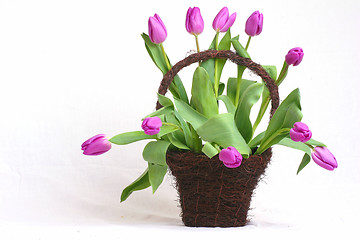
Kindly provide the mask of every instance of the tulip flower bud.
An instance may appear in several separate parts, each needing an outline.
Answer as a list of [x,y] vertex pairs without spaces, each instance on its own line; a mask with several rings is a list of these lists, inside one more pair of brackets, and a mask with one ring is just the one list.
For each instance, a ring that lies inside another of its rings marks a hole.
[[290,131],[290,137],[293,141],[298,142],[306,142],[310,140],[312,136],[312,132],[309,129],[307,125],[301,122],[296,122],[294,125],[294,129],[293,127]]
[[187,32],[194,35],[198,35],[202,33],[204,28],[204,22],[200,12],[200,9],[197,7],[192,8],[190,7],[187,12],[186,18],[186,22],[185,24]]
[[255,11],[247,20],[246,22],[245,29],[246,34],[252,37],[253,37],[260,34],[262,32],[263,24],[263,14],[258,11]]
[[231,168],[235,168],[240,166],[242,161],[242,156],[237,150],[237,149],[231,146],[225,149],[222,149],[219,155],[219,159],[223,162],[226,167]]
[[216,16],[214,19],[213,24],[213,29],[216,31],[222,32],[226,32],[233,24],[236,18],[236,12],[234,13],[229,17],[229,12],[227,7],[225,7],[220,10],[220,11]]
[[312,159],[313,159],[315,163],[324,168],[331,171],[338,167],[338,165],[336,159],[332,153],[325,147],[316,147],[315,146],[314,151],[312,154]]
[[110,150],[111,148],[111,144],[108,140],[104,134],[99,134],[91,138],[86,141],[81,145],[83,152],[84,155],[90,155],[94,156],[102,154]]
[[289,51],[285,58],[286,63],[289,65],[291,65],[296,66],[300,64],[302,60],[304,55],[303,50],[302,48],[298,47],[294,48],[293,48],[290,50]]
[[160,129],[161,125],[162,127],[162,122],[160,118],[158,117],[148,117],[147,119],[146,117],[142,123],[142,129],[144,130],[145,134],[150,135],[154,135],[158,133],[159,133]]
[[165,26],[158,14],[155,14],[154,17],[150,17],[148,21],[148,25],[149,37],[152,42],[156,44],[160,44],[160,43],[164,42],[167,36],[167,31]]

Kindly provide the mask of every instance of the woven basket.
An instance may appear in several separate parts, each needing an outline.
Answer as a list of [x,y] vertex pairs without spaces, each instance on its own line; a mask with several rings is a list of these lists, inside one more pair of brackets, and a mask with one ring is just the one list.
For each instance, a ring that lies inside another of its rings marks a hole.
[[[187,151],[177,152],[167,151],[167,163],[172,174],[175,177],[176,185],[182,210],[182,221],[186,226],[197,227],[233,227],[244,226],[248,221],[247,217],[252,195],[272,156],[271,148],[270,148],[260,155],[253,155],[248,158],[243,160],[239,168],[228,168],[219,160],[218,155],[210,159],[206,155]],[[249,59],[243,58],[231,51],[224,51],[209,50],[199,53],[193,54],[174,65],[170,71],[164,76],[159,89],[159,93],[164,95],[175,75],[183,68],[193,63],[213,58],[229,59],[239,65],[245,66],[262,78],[270,92],[272,102],[270,116],[271,119],[279,104],[279,97],[277,85],[262,66],[253,62]],[[158,101],[157,110],[161,107]]]

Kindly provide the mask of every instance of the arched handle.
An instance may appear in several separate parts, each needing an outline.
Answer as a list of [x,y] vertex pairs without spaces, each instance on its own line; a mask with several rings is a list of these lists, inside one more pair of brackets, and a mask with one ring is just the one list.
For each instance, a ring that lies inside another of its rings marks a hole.
[[[201,52],[192,54],[175,64],[164,76],[159,87],[158,92],[160,94],[165,95],[173,79],[181,69],[199,61],[205,61],[209,59],[215,58],[224,59],[228,59],[236,64],[245,66],[249,69],[254,72],[263,79],[267,88],[269,89],[271,101],[271,105],[270,118],[271,119],[279,105],[279,98],[278,87],[275,82],[261,65],[254,62],[248,58],[244,58],[240,56],[234,52],[229,50],[208,50]],[[156,107],[157,110],[161,108],[161,105],[158,101]]]

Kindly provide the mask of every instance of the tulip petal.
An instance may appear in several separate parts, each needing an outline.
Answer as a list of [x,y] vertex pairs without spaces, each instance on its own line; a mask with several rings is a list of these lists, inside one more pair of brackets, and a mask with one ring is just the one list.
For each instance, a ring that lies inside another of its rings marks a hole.
[[107,137],[106,136],[105,134],[99,134],[97,135],[96,135],[87,140],[81,145],[83,151],[84,150],[85,150],[87,146],[98,139],[103,138]]
[[237,16],[236,12],[234,13],[229,17],[224,25],[220,30],[220,32],[226,32],[234,23],[236,19],[236,14]]
[[213,25],[212,25],[214,30],[217,31],[221,29],[225,24],[229,17],[229,12],[227,7],[223,7],[216,16],[213,21]]
[[94,156],[102,154],[110,150],[111,148],[111,144],[107,139],[101,138],[94,141],[89,145],[87,147],[83,153],[83,154],[87,155],[91,155]]
[[190,22],[190,17],[193,11],[193,8],[189,7],[188,11],[187,12],[185,26],[188,33],[191,33]]

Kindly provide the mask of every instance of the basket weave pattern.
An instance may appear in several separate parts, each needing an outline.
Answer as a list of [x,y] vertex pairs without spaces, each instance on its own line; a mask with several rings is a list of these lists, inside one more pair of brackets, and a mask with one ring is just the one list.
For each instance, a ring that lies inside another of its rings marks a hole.
[[219,160],[218,155],[210,159],[206,155],[189,152],[167,152],[167,163],[173,176],[176,178],[176,185],[182,210],[181,218],[186,226],[199,227],[228,227],[245,226],[248,220],[247,216],[253,191],[256,187],[260,178],[263,174],[270,160],[272,153],[270,148],[262,154],[250,156],[248,159],[244,159],[239,168],[228,168]]

